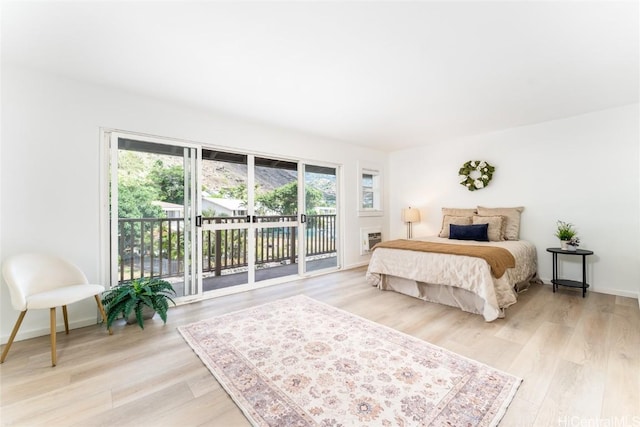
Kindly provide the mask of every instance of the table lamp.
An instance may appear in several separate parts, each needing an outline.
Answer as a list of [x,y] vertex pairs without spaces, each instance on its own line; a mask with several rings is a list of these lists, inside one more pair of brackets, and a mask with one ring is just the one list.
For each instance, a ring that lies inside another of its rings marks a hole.
[[407,238],[410,239],[412,238],[412,223],[416,222],[420,222],[420,213],[419,209],[409,207],[402,210],[402,217],[403,221],[407,224]]

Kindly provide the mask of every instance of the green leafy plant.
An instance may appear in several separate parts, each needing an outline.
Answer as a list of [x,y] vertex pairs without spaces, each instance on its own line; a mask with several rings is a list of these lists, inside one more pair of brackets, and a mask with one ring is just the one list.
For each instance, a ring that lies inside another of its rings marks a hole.
[[166,324],[169,302],[175,304],[172,298],[176,293],[171,284],[167,281],[155,278],[141,278],[124,282],[107,291],[103,294],[102,301],[107,314],[107,328],[110,328],[113,322],[121,315],[126,319],[130,314],[135,312],[137,324],[144,330],[143,307],[148,307],[159,314],[164,323]]
[[569,241],[573,238],[577,236],[577,233],[575,229],[573,224],[566,222],[558,220],[557,223],[557,229],[555,235],[558,238],[562,241]]

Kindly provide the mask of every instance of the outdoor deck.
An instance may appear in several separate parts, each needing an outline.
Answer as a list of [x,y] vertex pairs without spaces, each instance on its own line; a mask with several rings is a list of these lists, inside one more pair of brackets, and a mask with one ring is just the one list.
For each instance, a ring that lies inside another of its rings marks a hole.
[[[206,292],[236,286],[248,283],[248,272],[240,272],[208,277],[203,277],[203,290]],[[296,275],[298,271],[298,263],[289,264],[256,270],[255,279],[258,282],[275,278]],[[307,271],[315,271],[335,267],[337,267],[338,264],[336,255],[324,258],[307,261]],[[171,283],[179,296],[183,295],[184,282]]]

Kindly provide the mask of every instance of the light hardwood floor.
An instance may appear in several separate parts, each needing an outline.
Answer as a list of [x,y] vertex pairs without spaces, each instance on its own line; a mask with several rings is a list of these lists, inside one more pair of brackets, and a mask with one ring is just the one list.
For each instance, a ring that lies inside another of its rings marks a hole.
[[14,343],[5,363],[0,366],[1,394],[0,418],[2,425],[37,426],[248,426],[246,419],[176,330],[178,326],[231,311],[302,293],[329,304],[412,335],[523,378],[523,382],[501,424],[505,426],[640,426],[640,313],[637,300],[590,292],[584,299],[573,289],[562,289],[554,295],[550,285],[536,285],[521,295],[517,304],[507,310],[507,318],[488,323],[480,316],[390,292],[380,291],[366,284],[364,267],[173,308],[166,326],[158,318],[148,322],[144,331],[135,326],[116,325],[112,337],[100,325],[73,330],[70,335],[58,334],[58,366],[51,368],[48,336]]

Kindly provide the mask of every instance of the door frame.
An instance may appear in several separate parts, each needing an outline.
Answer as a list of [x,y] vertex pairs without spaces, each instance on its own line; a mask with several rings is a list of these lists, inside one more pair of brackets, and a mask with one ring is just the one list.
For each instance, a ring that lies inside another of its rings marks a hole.
[[[298,164],[298,206],[304,209],[305,201],[304,171],[306,165],[315,165],[336,168],[336,221],[337,231],[335,239],[337,263],[337,267],[306,272],[304,267],[306,263],[305,256],[306,232],[300,221],[300,215],[305,212],[299,212],[297,220],[298,238],[298,274],[256,282],[253,276],[253,282],[223,289],[218,293],[203,293],[202,272],[202,228],[195,233],[197,248],[195,255],[197,268],[196,275],[196,294],[175,298],[178,305],[260,288],[291,281],[293,277],[299,278],[320,275],[342,269],[344,265],[344,212],[342,198],[343,191],[342,172],[343,167],[341,164],[298,158],[289,158],[272,154],[247,150],[241,151],[230,147],[154,135],[101,126],[100,130],[99,195],[100,214],[99,234],[100,238],[99,251],[99,282],[106,285],[107,289],[113,286],[112,282],[117,276],[111,263],[113,249],[111,243],[113,227],[110,220],[111,216],[110,201],[110,182],[112,182],[114,173],[111,169],[112,141],[114,135],[161,144],[195,148],[197,153],[195,164],[197,175],[195,183],[199,183],[202,175],[202,149],[208,149],[249,155],[253,158],[262,157],[286,160]],[[195,213],[194,217],[201,214],[201,184],[190,187],[195,193],[195,200],[192,196],[192,206],[191,211]],[[282,226],[282,223],[256,223],[263,227]],[[255,239],[248,239],[251,253],[255,252]],[[255,196],[253,187],[248,185],[247,189],[252,201]],[[250,269],[249,275],[255,275],[255,269]],[[248,168],[249,174],[254,174],[253,168]],[[195,228],[195,221],[191,221],[192,228]]]
[[[101,212],[101,269],[101,279],[109,290],[117,284],[117,263],[111,262],[118,257],[118,245],[111,243],[118,230],[118,221],[112,221],[112,211],[118,212],[118,188],[111,189],[111,183],[118,182],[118,174],[117,167],[112,167],[114,162],[118,157],[118,139],[122,138],[138,140],[155,144],[171,146],[192,150],[195,156],[189,156],[189,178],[185,172],[184,180],[185,191],[189,190],[188,197],[186,191],[185,194],[184,213],[185,232],[188,224],[189,233],[185,233],[184,246],[185,265],[183,277],[185,290],[185,294],[175,298],[176,303],[198,300],[202,292],[201,274],[202,256],[201,250],[202,244],[201,233],[196,230],[196,217],[201,214],[200,200],[201,196],[201,190],[198,184],[201,173],[200,166],[200,160],[202,155],[201,144],[170,138],[160,137],[138,133],[105,128],[101,128],[102,153],[104,157],[101,167],[102,174],[100,194],[102,207]],[[189,288],[189,294],[185,296],[187,288]],[[186,259],[189,252],[190,258]]]
[[[343,267],[343,246],[342,242],[344,218],[341,199],[342,191],[341,165],[325,162],[305,160],[298,161],[298,206],[303,207],[304,211],[298,215],[300,224],[298,241],[299,273],[300,277],[309,277],[339,270]],[[336,232],[335,236],[336,258],[336,267],[307,271],[306,248],[307,231],[306,229],[308,222],[303,222],[300,218],[300,214],[306,214],[306,175],[307,166],[313,166],[331,168],[335,169],[336,213]]]

